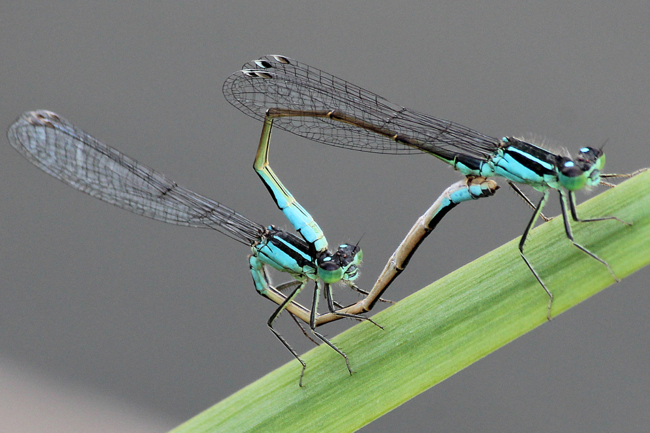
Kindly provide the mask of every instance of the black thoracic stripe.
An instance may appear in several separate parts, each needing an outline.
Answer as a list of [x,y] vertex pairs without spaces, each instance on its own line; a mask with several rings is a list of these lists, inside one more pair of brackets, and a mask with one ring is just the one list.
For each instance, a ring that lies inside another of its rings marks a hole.
[[507,153],[520,164],[535,172],[542,175],[546,174],[551,175],[555,174],[555,172],[545,167],[539,163],[525,156],[518,152],[509,152],[508,148],[512,148],[517,149],[534,157],[542,161],[545,161],[552,165],[555,165],[555,155],[537,146],[511,138],[508,138],[509,145],[505,151]]
[[[313,252],[309,245],[302,239],[290,233],[275,229],[269,233],[269,240],[275,248],[276,247],[288,256],[292,258],[301,267],[309,265],[314,268],[313,261],[305,258],[306,257],[312,257]],[[287,244],[291,245],[295,248],[290,248]]]

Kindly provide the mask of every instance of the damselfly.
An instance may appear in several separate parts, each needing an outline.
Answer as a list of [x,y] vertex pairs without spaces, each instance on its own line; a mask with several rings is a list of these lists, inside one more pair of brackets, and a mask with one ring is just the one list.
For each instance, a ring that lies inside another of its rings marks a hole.
[[[244,113],[259,120],[274,119],[277,127],[303,137],[334,146],[369,152],[396,154],[419,152],[429,153],[449,164],[464,175],[485,177],[500,176],[535,210],[519,242],[520,255],[549,298],[547,316],[550,320],[553,296],[524,253],[524,246],[530,230],[539,216],[548,219],[541,213],[551,189],[558,190],[566,235],[576,247],[604,265],[616,281],[619,281],[607,262],[575,241],[567,215],[570,210],[572,220],[579,222],[590,222],[614,219],[623,222],[614,216],[580,219],[576,213],[574,192],[582,188],[600,184],[602,178],[627,177],[634,175],[601,174],[606,159],[602,149],[582,147],[575,159],[553,153],[538,146],[513,137],[497,139],[452,122],[432,117],[397,105],[371,92],[316,68],[279,55],[271,55],[245,64],[242,69],[229,77],[223,85],[223,93],[229,102]],[[528,185],[542,193],[542,198],[536,205],[527,198],[516,184]]]
[[[314,334],[345,358],[347,369],[352,372],[346,355],[315,329],[319,326],[344,317],[370,321],[359,313],[368,311],[398,274],[390,263],[370,293],[358,289],[354,283],[363,254],[357,245],[343,244],[331,253],[320,227],[284,187],[268,165],[268,149],[272,122],[265,124],[255,162],[255,167],[276,201],[302,238],[273,226],[264,227],[227,207],[181,186],[169,178],[90,136],[53,112],[41,110],[25,113],[9,128],[8,137],[11,144],[21,155],[42,170],[72,187],[107,202],[142,216],[181,226],[214,229],[239,242],[250,246],[249,266],[257,292],[279,305],[266,323],[272,332],[302,365],[300,380],[301,387],[306,364],[273,326],[275,320],[283,310],[308,324]],[[442,216],[458,203],[494,194],[497,185],[484,179],[475,179],[470,182],[459,182],[446,190],[426,216],[427,230],[432,229]],[[368,296],[361,301],[344,307],[334,302],[330,285],[339,281]],[[418,229],[415,234],[407,236],[408,243],[396,252],[398,269],[408,261],[408,251],[417,248],[417,239],[422,239],[429,232]],[[316,282],[311,308],[305,308],[294,299],[310,280]],[[271,285],[265,266],[288,273],[294,280],[275,287]],[[318,314],[319,292],[324,285],[329,311],[325,314]]]

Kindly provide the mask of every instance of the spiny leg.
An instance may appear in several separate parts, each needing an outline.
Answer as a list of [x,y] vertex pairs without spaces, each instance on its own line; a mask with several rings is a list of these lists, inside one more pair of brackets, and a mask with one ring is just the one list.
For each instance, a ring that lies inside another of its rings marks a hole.
[[[509,180],[507,182],[508,184],[519,197],[525,201],[528,206],[534,210],[536,209],[535,205],[524,193],[515,183]],[[550,221],[552,218],[547,217],[542,213],[540,211],[540,217],[546,222]]]
[[[331,300],[331,286],[329,286],[330,290],[325,291],[325,296],[328,301],[329,312],[343,318],[344,317],[355,319],[361,321],[369,321],[382,329],[382,327],[366,316],[354,314],[338,313],[337,308],[341,309],[346,308],[337,302]],[[299,327],[304,335],[318,346],[320,344],[311,337],[299,320],[298,316],[290,311],[291,303],[286,308],[293,319]],[[302,283],[300,280],[293,280],[280,285],[275,288],[278,292],[283,292],[293,287]],[[317,327],[322,324],[317,323]]]
[[313,339],[309,334],[302,323],[301,322],[294,314],[289,312],[290,317],[291,317],[300,329],[305,337],[309,339],[311,341],[317,346],[321,345],[320,344],[320,343]]
[[316,330],[317,324],[317,316],[318,302],[320,291],[319,282],[315,282],[315,286],[312,305],[311,308],[311,314],[310,327],[314,335],[329,346],[343,357],[345,361],[348,370],[351,375],[353,372],[351,369],[347,355],[339,349],[332,343],[323,335]]
[[307,308],[294,300],[287,303],[288,296],[282,292],[291,288],[306,284],[306,280],[295,280],[284,283],[276,288],[272,286],[267,274],[265,264],[257,257],[252,254],[249,258],[249,266],[256,290],[258,293],[278,305],[285,305],[284,309],[297,318],[303,321],[304,323],[309,324],[311,315],[311,311]]
[[355,319],[361,321],[367,321],[371,323],[379,328],[383,330],[384,328],[378,324],[370,318],[360,314],[355,314],[347,313],[339,311],[335,308],[334,302],[332,296],[332,290],[330,284],[326,284],[325,295],[328,305],[328,309],[330,313],[340,316]]
[[297,280],[292,280],[287,282],[286,282],[276,286],[276,290],[280,292],[283,292],[290,289],[295,286],[301,284],[301,281]]
[[[566,207],[567,206],[566,199],[563,190],[559,190],[560,200],[566,235],[568,239],[572,242],[573,245],[588,255],[606,266],[613,278],[618,282],[620,281],[614,273],[607,262],[576,242],[573,236],[568,217]],[[569,205],[572,217],[576,222],[591,222],[609,220],[613,219],[628,224],[615,217],[606,217],[581,220],[577,217],[577,213],[575,208],[574,195],[572,191],[569,191]]]
[[[366,297],[370,295],[370,292],[362,289],[360,288],[354,284],[348,284],[349,287],[353,290],[365,296]],[[378,301],[386,303],[394,304],[397,302],[388,299],[378,298]]]
[[293,300],[306,284],[306,282],[302,282],[285,300],[275,311],[270,317],[267,322],[267,325],[270,330],[280,341],[293,356],[299,361],[302,366],[299,382],[299,386],[303,387],[303,379],[306,368],[306,363],[302,360],[298,354],[289,344],[281,334],[273,328],[273,324],[282,311],[284,311],[287,305],[293,301]]
[[[318,299],[320,295],[320,289],[318,280],[315,284],[314,297],[312,303],[311,310],[304,307],[294,301],[298,294],[306,285],[307,281],[288,282],[281,285],[276,289],[271,286],[265,271],[263,263],[255,256],[251,256],[249,260],[251,270],[257,291],[263,296],[278,304],[279,306],[268,320],[267,324],[270,330],[301,364],[302,368],[299,383],[302,388],[303,384],[303,379],[306,368],[306,364],[280,333],[273,328],[273,324],[282,311],[288,311],[304,333],[304,329],[297,320],[297,318],[309,323],[310,328],[313,334],[331,347],[344,357],[348,370],[352,373],[347,356],[335,346],[324,336],[314,329],[322,323],[318,323]],[[281,291],[297,284],[297,286],[289,295],[285,295]],[[336,314],[329,321],[346,316]],[[312,338],[308,337],[317,344]]]
[[[318,346],[320,344],[311,337],[297,316],[293,313],[289,311],[291,317],[300,329],[304,335],[308,339]],[[276,290],[281,293],[303,283],[298,280],[294,280],[287,282],[283,283],[276,287]]]
[[[631,173],[625,174],[601,174],[599,175],[601,179],[608,178],[606,179],[625,178],[630,178],[648,170],[648,168],[642,168]],[[616,186],[616,184],[614,184],[601,180],[599,184],[612,188]]]
[[[577,222],[592,222],[610,220],[615,220],[627,225],[631,227],[631,223],[626,222],[614,216],[601,217],[597,218],[585,219],[580,219],[577,215],[577,211],[575,203],[575,195],[573,191],[569,191],[569,206],[571,214],[573,220]],[[560,191],[562,203],[565,200]],[[561,204],[564,206],[564,203]]]
[[600,178],[630,178],[648,170],[650,168],[642,168],[631,173],[623,174],[607,173],[603,173],[599,174]]
[[546,286],[525,255],[523,249],[529,233],[533,226],[548,198],[549,190],[547,189],[544,193],[531,218],[523,233],[518,246],[519,251],[522,258],[528,267],[547,294],[549,298],[547,309],[547,320],[551,321],[551,310],[554,296]]
[[[252,254],[249,258],[249,265],[253,279],[257,292],[266,298],[279,305],[285,303],[285,310],[289,312],[294,320],[299,319],[308,325],[311,320],[311,310],[293,300],[286,304],[287,296],[284,292],[298,285],[303,283],[303,281],[295,280],[284,283],[276,287],[272,286],[267,274],[265,264],[257,257]],[[317,315],[316,324],[318,326],[343,318],[352,316],[349,314],[338,314],[338,309],[333,313],[329,313],[325,315]],[[334,301],[332,304],[343,310],[351,307],[349,306],[345,307]],[[360,316],[362,320],[368,320],[364,316]],[[309,339],[314,341],[307,333],[306,335]],[[305,333],[304,327],[300,329]]]

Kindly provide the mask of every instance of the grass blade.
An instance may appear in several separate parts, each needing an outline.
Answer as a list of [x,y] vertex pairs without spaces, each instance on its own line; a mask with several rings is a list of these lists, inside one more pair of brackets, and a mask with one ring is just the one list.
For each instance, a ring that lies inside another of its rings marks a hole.
[[[327,347],[319,347],[302,356],[308,365],[304,389],[297,386],[300,367],[295,360],[279,368],[173,430],[177,433],[256,431],[270,432],[323,431],[354,431],[504,345],[546,322],[547,297],[519,256],[515,239],[434,283],[373,317],[385,330],[381,330],[368,323],[361,323],[334,338],[333,342],[348,354],[355,374],[349,376],[340,356]],[[650,263],[650,170],[582,204],[577,210],[582,217],[614,215],[634,225],[628,226],[616,221],[573,224],[576,239],[608,262],[619,278],[625,277]],[[557,218],[533,230],[527,244],[527,255],[555,296],[553,307],[554,317],[615,282],[606,268],[571,245],[566,239],[561,218]]]

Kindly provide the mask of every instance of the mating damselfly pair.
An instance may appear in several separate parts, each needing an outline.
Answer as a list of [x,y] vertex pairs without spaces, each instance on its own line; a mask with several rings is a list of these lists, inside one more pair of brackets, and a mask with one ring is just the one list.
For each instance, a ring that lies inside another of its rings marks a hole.
[[[223,205],[180,186],[162,174],[101,143],[57,114],[43,110],[24,113],[9,129],[9,142],[30,162],[65,183],[90,195],[143,216],[178,225],[214,229],[250,247],[249,265],[256,291],[278,305],[267,323],[270,329],[302,365],[300,385],[305,371],[305,363],[273,326],[280,313],[286,310],[299,324],[302,320],[317,338],[337,351],[345,360],[348,370],[352,372],[347,356],[315,328],[343,317],[372,321],[361,314],[369,311],[407,264],[414,251],[447,212],[461,202],[493,195],[497,187],[491,176],[505,177],[513,188],[525,198],[515,183],[528,184],[544,193],[537,207],[526,198],[535,211],[519,245],[521,256],[549,296],[548,315],[550,319],[552,295],[523,253],[526,236],[540,214],[550,189],[557,189],[560,194],[566,234],[576,246],[609,268],[607,263],[574,241],[567,217],[567,206],[574,221],[598,221],[615,217],[580,220],[576,213],[573,191],[615,175],[603,175],[604,155],[600,149],[583,148],[574,160],[551,153],[537,146],[512,138],[497,140],[461,126],[399,107],[374,94],[317,69],[282,56],[268,56],[247,64],[227,80],[223,88],[227,100],[247,114],[264,122],[254,164],[255,170],[300,237],[273,226],[260,225]],[[450,164],[468,177],[447,188],[410,232],[395,252],[371,290],[362,290],[355,285],[362,254],[358,245],[341,244],[332,252],[320,227],[284,186],[269,165],[269,145],[273,126],[331,145],[381,153],[428,152]],[[361,301],[345,306],[335,301],[331,285],[340,281],[365,296]],[[266,272],[267,266],[289,274],[293,280],[274,288]],[[314,282],[314,293],[309,308],[296,301],[297,295],[310,281]],[[326,298],[328,313],[318,314],[318,306],[321,291]]]

